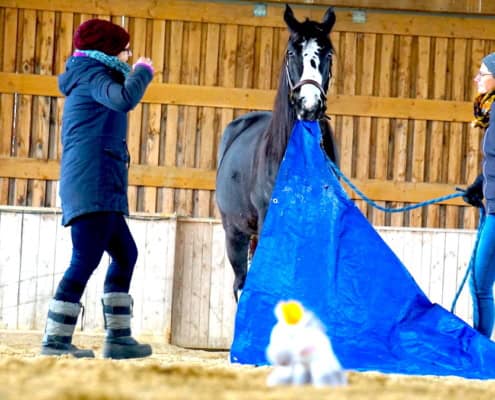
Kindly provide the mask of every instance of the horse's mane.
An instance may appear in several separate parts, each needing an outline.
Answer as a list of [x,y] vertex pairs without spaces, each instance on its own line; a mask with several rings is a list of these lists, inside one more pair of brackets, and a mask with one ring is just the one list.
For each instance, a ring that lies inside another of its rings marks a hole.
[[284,61],[280,70],[278,89],[276,95],[271,119],[266,129],[263,133],[259,157],[259,163],[258,167],[264,167],[269,162],[276,162],[277,167],[285,152],[287,145],[289,136],[296,118],[296,114],[294,108],[290,106],[289,97],[288,79]]

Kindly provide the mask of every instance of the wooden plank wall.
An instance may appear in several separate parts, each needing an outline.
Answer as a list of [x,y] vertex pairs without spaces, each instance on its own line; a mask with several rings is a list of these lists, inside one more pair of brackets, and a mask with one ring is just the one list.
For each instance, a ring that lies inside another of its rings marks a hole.
[[[72,50],[71,39],[75,28],[83,21],[96,16],[122,24],[129,30],[134,55],[146,54],[153,57],[156,75],[144,101],[129,115],[129,146],[133,164],[131,168],[130,207],[133,212],[166,213],[198,217],[218,217],[213,196],[216,153],[222,130],[233,118],[252,109],[269,109],[278,82],[279,68],[287,38],[280,4],[269,4],[265,18],[253,17],[251,4],[174,1],[165,6],[146,0],[136,7],[134,1],[112,0],[100,5],[25,0],[1,2],[0,7],[0,136],[0,204],[53,207],[58,205],[57,191],[58,163],[60,156],[60,125],[63,102],[56,89],[54,76],[62,72],[65,60]],[[472,80],[483,55],[495,50],[495,39],[491,19],[369,11],[365,24],[352,23],[352,11],[337,9],[337,23],[332,37],[336,50],[333,85],[330,91],[329,111],[339,144],[343,171],[375,200],[391,206],[420,201],[453,192],[456,186],[470,183],[479,171],[481,131],[468,127],[474,88]],[[359,207],[374,225],[458,228],[474,228],[477,222],[476,212],[456,199],[448,205],[434,205],[405,214],[383,214],[358,201]],[[321,19],[326,7],[294,5],[297,16]]]
[[[349,94],[449,100],[470,100],[475,94],[471,81],[482,55],[495,50],[492,41],[470,40],[463,38],[426,37],[422,36],[356,33],[346,33],[335,35],[338,52],[338,62],[333,94]],[[462,182],[470,182],[479,172],[479,163],[481,132],[470,127],[467,123],[396,118],[379,118],[336,116],[334,122],[341,149],[343,172],[354,178],[415,182],[450,183],[453,187]],[[473,227],[477,219],[472,210],[451,206],[433,206],[406,214],[384,214],[360,203],[360,207],[374,225],[448,227]],[[400,201],[388,204],[394,207],[404,206]]]
[[204,221],[193,219],[185,219],[178,222],[176,240],[176,255],[174,275],[173,300],[174,308],[172,324],[172,343],[185,347],[218,348],[229,348],[232,338],[236,308],[232,290],[233,282],[233,273],[225,253],[223,226],[214,220]]
[[[134,300],[133,331],[139,335],[151,335],[167,342],[187,347],[214,348],[227,349],[230,345],[235,307],[232,289],[233,275],[225,254],[223,242],[223,229],[219,222],[208,219],[180,219],[158,215],[135,214],[127,220],[138,248],[138,257],[130,290]],[[14,208],[0,208],[0,329],[43,330],[46,319],[48,304],[70,260],[72,248],[69,229],[60,226],[61,216],[57,209]],[[84,332],[103,332],[101,297],[109,258],[105,256],[90,279],[81,301],[85,307]]]
[[[185,347],[215,349],[228,349],[231,343],[236,309],[232,292],[233,274],[225,254],[223,229],[219,221],[210,219],[165,217],[158,215],[134,214],[127,220],[140,250],[130,291],[136,301],[132,323],[134,332],[139,335],[151,335],[170,343]],[[12,330],[43,330],[49,301],[70,259],[71,251],[70,230],[60,226],[60,213],[56,210],[10,207],[1,207],[0,212],[0,328]],[[418,284],[431,300],[449,309],[466,270],[475,238],[475,231],[460,230],[382,227],[377,230],[384,240],[402,261]],[[91,278],[82,299],[85,309],[84,332],[102,332],[103,326],[100,301],[105,273],[109,261],[106,256]],[[471,300],[466,286],[458,301],[456,314],[468,323],[472,321]]]
[[[0,326],[5,329],[31,329],[42,330],[46,319],[48,303],[70,260],[71,250],[70,230],[60,226],[60,212],[43,210],[26,212],[17,209],[10,212],[2,212],[0,219],[0,246],[1,250],[0,263],[2,316]],[[128,221],[139,249],[139,259],[136,265],[131,290],[135,303],[133,325],[138,332],[161,335],[170,340],[171,315],[172,305],[170,301],[173,284],[173,268],[175,256],[175,219],[145,220],[136,217]],[[101,298],[104,278],[109,259],[105,256],[90,280],[82,300],[85,307],[84,329],[88,331],[102,331]]]

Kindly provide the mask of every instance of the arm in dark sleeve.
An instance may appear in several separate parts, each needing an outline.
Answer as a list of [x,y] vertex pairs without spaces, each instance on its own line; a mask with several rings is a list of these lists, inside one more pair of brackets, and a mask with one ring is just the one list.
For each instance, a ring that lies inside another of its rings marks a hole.
[[152,72],[147,68],[143,66],[137,66],[135,70],[130,73],[123,84],[114,81],[108,73],[101,73],[96,75],[91,83],[91,94],[96,101],[111,109],[121,112],[127,112],[133,109],[139,103],[143,96],[147,87],[153,78]]
[[463,196],[463,200],[467,203],[475,207],[480,207],[483,205],[482,201],[484,197],[483,192],[483,176],[481,173],[473,182],[472,184],[467,187]]
[[474,181],[473,180],[472,186],[474,186],[480,189],[482,189],[483,183],[483,174],[479,174]]

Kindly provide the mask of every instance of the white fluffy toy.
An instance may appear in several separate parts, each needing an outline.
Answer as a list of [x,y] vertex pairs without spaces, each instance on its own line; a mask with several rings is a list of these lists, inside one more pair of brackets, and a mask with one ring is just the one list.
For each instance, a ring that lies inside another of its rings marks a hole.
[[307,310],[297,301],[291,300],[279,302],[275,308],[275,314],[277,318],[277,322],[272,330],[269,344],[266,350],[267,359],[274,367],[267,380],[267,386],[286,385],[296,385],[311,384],[317,386],[341,386],[347,384],[346,375],[334,353],[329,339],[322,324],[313,313]]

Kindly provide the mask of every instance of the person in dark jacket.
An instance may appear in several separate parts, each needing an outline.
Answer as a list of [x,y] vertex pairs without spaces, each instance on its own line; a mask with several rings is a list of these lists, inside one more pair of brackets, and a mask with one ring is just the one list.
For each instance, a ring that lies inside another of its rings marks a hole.
[[474,116],[473,125],[484,129],[484,136],[482,145],[483,159],[482,173],[476,179],[466,190],[463,197],[466,202],[476,207],[484,207],[483,198],[486,204],[486,216],[480,233],[473,266],[470,278],[470,286],[473,303],[473,327],[484,335],[490,338],[493,330],[494,320],[494,305],[493,288],[495,280],[495,107],[494,103],[495,97],[495,53],[492,53],[483,58],[479,71],[474,79],[477,84],[479,93],[474,102]]
[[130,322],[133,304],[129,289],[135,263],[137,259],[137,248],[124,217],[128,215],[128,169],[130,160],[126,142],[127,130],[127,113],[138,104],[153,77],[152,61],[141,56],[131,68],[127,62],[132,53],[129,44],[130,37],[127,31],[118,25],[105,20],[91,19],[81,24],[74,34],[73,43],[76,50],[67,61],[66,71],[58,77],[59,90],[66,96],[62,122],[62,150],[60,185],[60,194],[62,209],[62,225],[71,227],[72,253],[70,263],[62,278],[50,303],[41,350],[42,355],[57,355],[70,354],[76,357],[94,357],[93,351],[78,348],[72,344],[72,336],[82,306],[80,300],[91,275],[98,265],[105,251],[112,257],[106,274],[102,302],[106,333],[102,357],[119,359],[149,356],[152,352],[151,345],[138,343],[131,335]]

